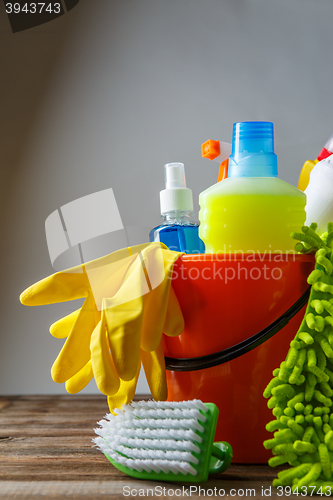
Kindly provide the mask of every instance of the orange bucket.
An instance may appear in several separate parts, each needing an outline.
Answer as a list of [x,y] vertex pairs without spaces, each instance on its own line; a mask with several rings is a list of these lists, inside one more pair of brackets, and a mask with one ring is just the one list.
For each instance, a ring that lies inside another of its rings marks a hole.
[[233,446],[235,463],[265,463],[272,453],[264,448],[262,442],[271,437],[264,426],[274,418],[262,393],[272,377],[272,372],[285,358],[291,341],[294,337],[303,318],[309,292],[307,278],[314,266],[314,256],[287,254],[216,254],[184,255],[176,261],[173,273],[173,286],[184,315],[185,329],[179,337],[173,338],[164,336],[168,391],[168,399],[175,401],[195,399],[216,403],[220,411],[215,440],[227,441]]

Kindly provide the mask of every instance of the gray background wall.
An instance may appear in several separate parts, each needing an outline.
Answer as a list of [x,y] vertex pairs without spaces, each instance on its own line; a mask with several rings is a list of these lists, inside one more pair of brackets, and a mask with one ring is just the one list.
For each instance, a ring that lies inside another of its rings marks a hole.
[[[230,141],[233,121],[268,120],[274,122],[280,177],[296,186],[303,161],[316,157],[324,143],[333,132],[332,92],[333,0],[81,0],[76,8],[57,20],[13,35],[2,2],[0,6],[0,105],[1,273],[0,394],[64,393],[64,387],[51,382],[50,368],[62,344],[61,340],[53,339],[48,332],[49,325],[67,312],[65,305],[25,308],[18,302],[19,293],[32,283],[53,272],[46,245],[44,223],[49,214],[61,206],[83,196],[109,187],[113,188],[124,225],[153,227],[159,223],[159,192],[163,187],[163,164],[172,161],[185,162],[188,185],[197,201],[198,193],[216,181],[218,164],[201,158],[200,145],[209,138]],[[145,380],[141,379],[138,392],[148,392]],[[85,391],[96,392],[93,382]]]

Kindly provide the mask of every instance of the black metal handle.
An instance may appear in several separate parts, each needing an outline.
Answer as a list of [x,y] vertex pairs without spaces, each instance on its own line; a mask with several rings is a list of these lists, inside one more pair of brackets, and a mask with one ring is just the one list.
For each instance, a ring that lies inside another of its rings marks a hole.
[[299,299],[284,313],[276,320],[268,326],[256,334],[241,342],[227,349],[208,355],[192,358],[177,358],[165,357],[166,369],[174,371],[193,371],[213,367],[230,361],[250,351],[263,343],[282,329],[302,308],[308,301],[311,286],[309,286]]

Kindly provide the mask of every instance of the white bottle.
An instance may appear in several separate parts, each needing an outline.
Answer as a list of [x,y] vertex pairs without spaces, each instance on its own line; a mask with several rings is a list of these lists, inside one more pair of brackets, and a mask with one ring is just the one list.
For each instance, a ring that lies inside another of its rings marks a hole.
[[307,199],[307,203],[305,208],[306,212],[306,220],[305,224],[309,226],[313,222],[318,224],[317,233],[321,234],[327,231],[327,222],[333,222],[333,155],[331,155],[316,164],[310,174],[310,180],[305,192]]

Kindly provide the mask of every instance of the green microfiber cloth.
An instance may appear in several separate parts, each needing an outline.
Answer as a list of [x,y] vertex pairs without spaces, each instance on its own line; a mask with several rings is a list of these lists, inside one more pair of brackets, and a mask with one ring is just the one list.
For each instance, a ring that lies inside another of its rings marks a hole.
[[268,463],[273,467],[285,464],[292,467],[278,473],[278,477],[273,482],[273,486],[280,487],[291,486],[294,493],[311,494],[315,493],[329,495],[333,492],[333,274],[333,223],[327,224],[327,232],[320,237],[316,232],[317,225],[304,226],[301,233],[292,233],[292,237],[299,241],[296,245],[296,251],[303,253],[315,253],[315,268],[308,277],[308,282],[311,286],[310,296],[303,320],[295,337],[292,341],[286,358],[273,373],[273,377],[264,391],[264,397],[269,398],[268,405],[276,419],[267,424],[266,429],[274,433],[274,437],[264,442],[265,449],[272,449],[273,456]]

